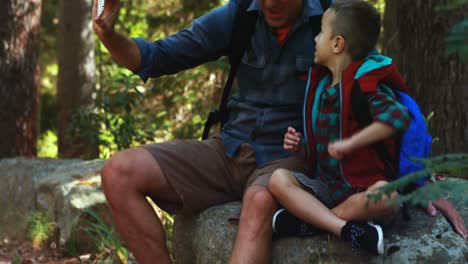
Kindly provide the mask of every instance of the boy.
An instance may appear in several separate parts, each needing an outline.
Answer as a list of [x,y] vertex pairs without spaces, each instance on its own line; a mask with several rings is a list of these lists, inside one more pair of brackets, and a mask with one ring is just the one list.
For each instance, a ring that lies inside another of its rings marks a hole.
[[[388,57],[377,55],[367,56],[375,47],[380,31],[380,16],[377,10],[369,3],[359,0],[344,0],[333,3],[323,16],[321,33],[316,37],[315,63],[326,67],[316,66],[309,75],[310,84],[307,88],[304,111],[304,131],[309,158],[315,169],[310,178],[304,174],[283,169],[275,170],[269,182],[269,189],[275,197],[286,209],[278,210],[273,219],[273,229],[280,235],[305,235],[311,231],[313,226],[331,232],[350,242],[355,253],[359,247],[375,254],[383,254],[383,234],[381,226],[365,221],[387,218],[397,212],[397,207],[387,201],[396,197],[395,193],[377,202],[367,200],[368,194],[387,183],[386,164],[380,158],[372,143],[385,140],[385,146],[390,154],[396,151],[396,140],[390,136],[405,131],[409,125],[409,117],[404,107],[398,103],[389,87],[393,89],[406,89],[403,81]],[[361,128],[351,108],[351,90],[356,81],[365,95],[373,121],[368,127]],[[284,136],[284,149],[298,153],[302,134],[290,126]]]

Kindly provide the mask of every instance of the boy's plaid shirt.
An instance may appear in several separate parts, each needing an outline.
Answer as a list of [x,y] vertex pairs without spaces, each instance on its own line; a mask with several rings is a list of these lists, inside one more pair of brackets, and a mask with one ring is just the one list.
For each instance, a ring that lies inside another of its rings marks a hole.
[[[316,175],[327,184],[333,198],[337,202],[341,202],[354,192],[350,185],[345,181],[340,168],[340,161],[330,156],[328,152],[328,144],[332,142],[340,140],[340,117],[340,95],[339,86],[332,87],[328,86],[319,96],[319,112],[315,126],[314,137],[316,145],[317,159]],[[388,89],[378,87],[376,92],[367,94],[370,111],[375,121],[381,122],[391,126],[398,131],[405,131],[409,126],[410,120],[406,108],[397,101]],[[348,117],[345,113],[345,118],[350,118]]]

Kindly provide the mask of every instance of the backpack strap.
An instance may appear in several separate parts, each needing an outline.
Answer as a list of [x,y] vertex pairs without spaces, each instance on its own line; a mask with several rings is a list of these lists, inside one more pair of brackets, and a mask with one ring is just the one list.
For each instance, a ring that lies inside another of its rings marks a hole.
[[[355,117],[361,128],[363,128],[371,124],[373,120],[369,107],[366,94],[362,92],[361,88],[358,81],[354,81],[351,93],[351,107]],[[396,179],[398,174],[399,148],[399,139],[397,139],[397,148],[395,151],[395,156],[392,158],[390,154],[382,141],[371,144],[381,159],[385,166],[385,173],[388,179],[392,180]]]
[[234,80],[243,54],[249,44],[256,25],[258,14],[257,12],[246,12],[253,0],[239,0],[239,7],[236,12],[233,29],[232,31],[228,57],[230,65],[231,65],[229,75],[225,84],[221,101],[219,107],[214,110],[215,111],[210,112],[203,131],[202,140],[207,139],[212,125],[219,122],[222,127],[227,118],[227,100],[231,92],[231,88]]

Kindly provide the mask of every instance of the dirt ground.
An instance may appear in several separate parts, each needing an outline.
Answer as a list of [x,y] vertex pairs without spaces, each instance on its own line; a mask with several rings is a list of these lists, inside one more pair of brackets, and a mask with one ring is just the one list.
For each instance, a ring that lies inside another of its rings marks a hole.
[[[110,264],[117,264],[121,261],[113,261],[108,258],[104,258],[95,254],[83,254],[78,258],[70,256],[59,249],[53,244],[38,250],[33,248],[31,242],[27,241],[26,242],[14,241],[3,239],[0,243],[0,264],[74,264],[93,264],[97,263]],[[131,253],[128,259],[128,264],[138,264]]]
[[[61,264],[74,264],[83,263],[78,259],[64,255],[58,249],[54,248],[54,244],[50,247],[43,249],[37,250],[32,248],[31,242],[25,242],[13,241],[6,239],[2,240],[4,241],[0,241],[0,264],[14,263],[15,264],[27,264],[46,263],[50,264],[54,263]],[[89,260],[91,257],[89,255]]]

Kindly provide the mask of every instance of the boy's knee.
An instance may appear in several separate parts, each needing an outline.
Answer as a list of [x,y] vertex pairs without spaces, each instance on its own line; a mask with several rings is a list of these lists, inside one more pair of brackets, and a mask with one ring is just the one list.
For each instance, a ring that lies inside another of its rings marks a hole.
[[273,172],[273,173],[269,181],[269,182],[268,186],[271,192],[276,195],[279,192],[285,188],[287,188],[292,182],[291,177],[293,177],[292,172],[285,169],[278,169]]
[[388,184],[388,182],[383,180],[379,180],[381,181],[378,181],[371,186],[370,187],[369,189],[374,190],[384,186],[384,185]]
[[[379,189],[389,183],[386,181],[385,181],[382,180],[375,183],[367,189],[366,193],[367,195],[374,194],[378,192],[379,192]],[[394,200],[396,197],[397,199],[398,193],[395,191],[388,195],[384,194],[381,198],[381,200],[379,201],[385,202],[390,200]]]

